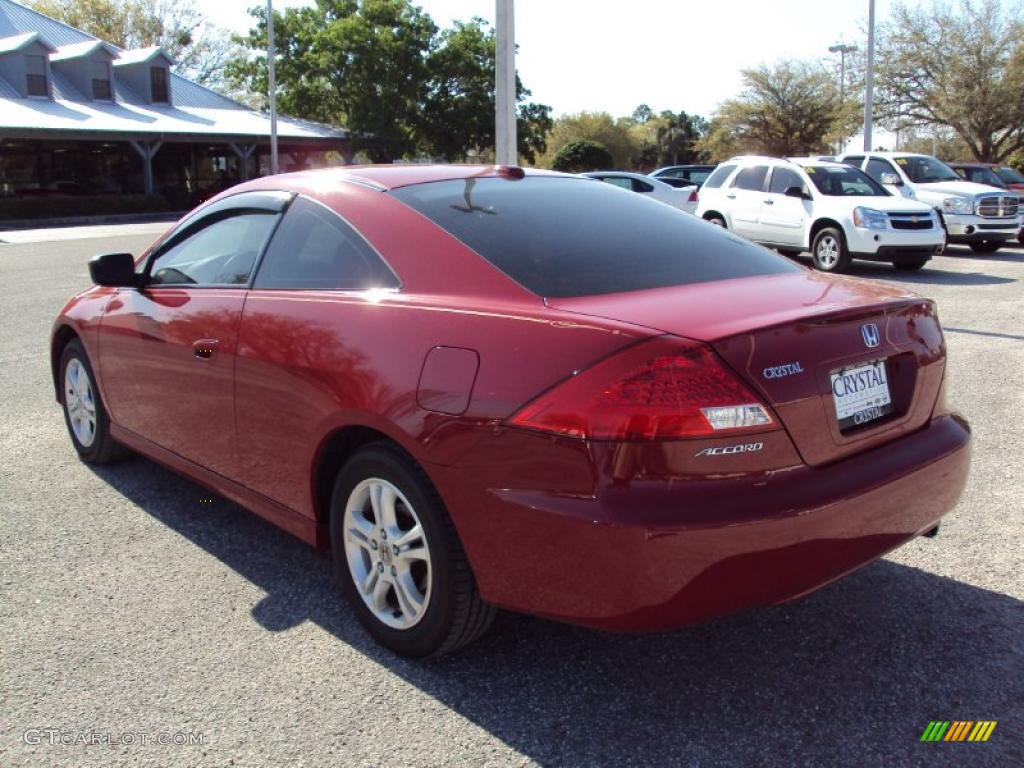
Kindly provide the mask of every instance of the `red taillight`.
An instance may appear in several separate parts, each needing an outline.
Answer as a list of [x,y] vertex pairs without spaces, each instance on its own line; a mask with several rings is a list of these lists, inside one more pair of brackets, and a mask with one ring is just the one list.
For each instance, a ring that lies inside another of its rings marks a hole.
[[702,344],[663,337],[635,345],[569,378],[525,406],[508,420],[510,425],[587,439],[610,440],[652,440],[727,435],[775,428],[775,421],[755,395]]
[[687,201],[693,203],[698,202],[698,189],[694,188],[691,192]]

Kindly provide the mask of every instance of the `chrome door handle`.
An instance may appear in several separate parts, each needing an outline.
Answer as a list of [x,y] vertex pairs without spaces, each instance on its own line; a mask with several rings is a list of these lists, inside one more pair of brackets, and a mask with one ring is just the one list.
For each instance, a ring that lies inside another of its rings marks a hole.
[[737,195],[733,194],[728,194],[726,195],[727,199],[735,199]]
[[763,201],[763,202],[768,205],[774,205],[774,201],[770,199],[766,200]]
[[199,359],[206,360],[212,360],[216,355],[217,348],[219,344],[219,340],[213,339],[203,339],[193,342],[193,348],[194,356]]

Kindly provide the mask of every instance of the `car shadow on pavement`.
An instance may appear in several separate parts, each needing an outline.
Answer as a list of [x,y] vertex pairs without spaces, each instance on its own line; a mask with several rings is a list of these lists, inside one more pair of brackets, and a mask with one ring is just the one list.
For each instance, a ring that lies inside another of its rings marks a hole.
[[[201,548],[266,592],[251,614],[264,630],[277,633],[309,620],[540,765],[717,765],[986,766],[1023,764],[1021,724],[1024,720],[1024,603],[1011,597],[884,560],[797,603],[754,611],[668,634],[641,636],[614,635],[504,612],[486,637],[454,655],[417,662],[395,656],[370,641],[334,590],[329,558],[224,499],[199,505],[210,493],[151,462],[139,459],[93,471],[151,516]],[[989,743],[922,743],[919,738],[930,720],[998,720]],[[909,546],[942,547],[942,534]]]

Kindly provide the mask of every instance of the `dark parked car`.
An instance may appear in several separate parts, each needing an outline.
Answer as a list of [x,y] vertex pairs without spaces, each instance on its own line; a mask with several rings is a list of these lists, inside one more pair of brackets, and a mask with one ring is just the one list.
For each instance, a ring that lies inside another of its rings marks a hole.
[[51,347],[54,382],[75,451],[87,462],[109,462],[131,448],[236,501],[314,546],[331,549],[338,585],[374,638],[400,653],[417,656],[450,651],[482,635],[498,607],[624,632],[666,629],[753,606],[790,601],[845,575],[938,525],[962,493],[969,468],[969,428],[944,397],[946,347],[933,302],[883,285],[819,274],[669,206],[581,177],[504,167],[387,166],[317,171],[263,178],[236,186],[188,215],[137,259],[123,252],[98,256],[89,265],[95,285],[69,301],[56,318]]
[[653,171],[649,175],[675,187],[695,186],[700,187],[715,169],[715,165],[675,165],[661,168]]

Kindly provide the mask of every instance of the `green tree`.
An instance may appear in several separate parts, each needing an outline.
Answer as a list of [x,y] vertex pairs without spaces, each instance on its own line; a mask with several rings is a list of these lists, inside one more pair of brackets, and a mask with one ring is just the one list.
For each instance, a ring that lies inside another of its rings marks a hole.
[[697,142],[697,149],[718,160],[740,153],[754,153],[783,156],[821,153],[829,150],[828,136],[835,134],[846,113],[840,104],[836,81],[823,66],[797,61],[780,61],[773,65],[764,65],[742,71],[743,87],[740,95],[721,104],[708,126],[706,135]]
[[[455,22],[452,28],[442,32],[436,46],[427,57],[428,82],[419,129],[424,151],[442,156],[451,161],[464,160],[470,151],[485,151],[495,144],[495,96],[494,92],[496,40],[495,33],[483,19],[475,18],[467,22]],[[530,164],[545,148],[545,136],[551,127],[550,108],[545,105],[529,103],[519,105],[517,124],[518,152]],[[521,101],[530,95],[517,76],[517,100]]]
[[554,158],[563,147],[571,142],[579,140],[588,140],[603,145],[611,154],[613,162],[608,165],[617,168],[632,168],[640,145],[630,131],[630,124],[628,119],[615,120],[608,112],[582,112],[577,114],[564,116],[556,119],[547,138],[547,149],[543,156],[538,160],[538,164],[547,167],[553,167]]
[[[279,53],[276,63],[279,108],[286,114],[346,126],[353,138],[354,147],[377,163],[424,153],[459,161],[472,152],[488,154],[494,144],[494,32],[480,18],[458,23],[441,33],[429,15],[407,0],[316,0],[316,6],[275,12],[275,40]],[[254,55],[232,63],[227,70],[233,84],[254,93],[267,93],[266,8],[251,9],[257,24],[241,41]],[[545,149],[544,139],[550,127],[549,106],[530,103],[519,106],[519,150],[528,162]],[[523,99],[530,93],[518,82],[518,96]]]
[[898,5],[893,8],[890,21],[879,28],[877,97],[879,114],[891,128],[947,126],[957,133],[977,161],[1000,162],[1024,147],[1024,27],[1019,4],[1009,11],[997,0],[960,0],[956,8],[937,0],[927,7]]
[[557,171],[570,172],[579,172],[604,169],[610,168],[614,161],[608,149],[600,143],[588,140],[575,140],[563,146],[554,157],[552,168]]
[[210,23],[192,0],[26,0],[28,6],[51,17],[62,21],[121,48],[128,49],[159,45],[175,60],[177,72],[202,84],[224,90],[223,70],[226,63],[242,51],[232,42],[228,33]]

